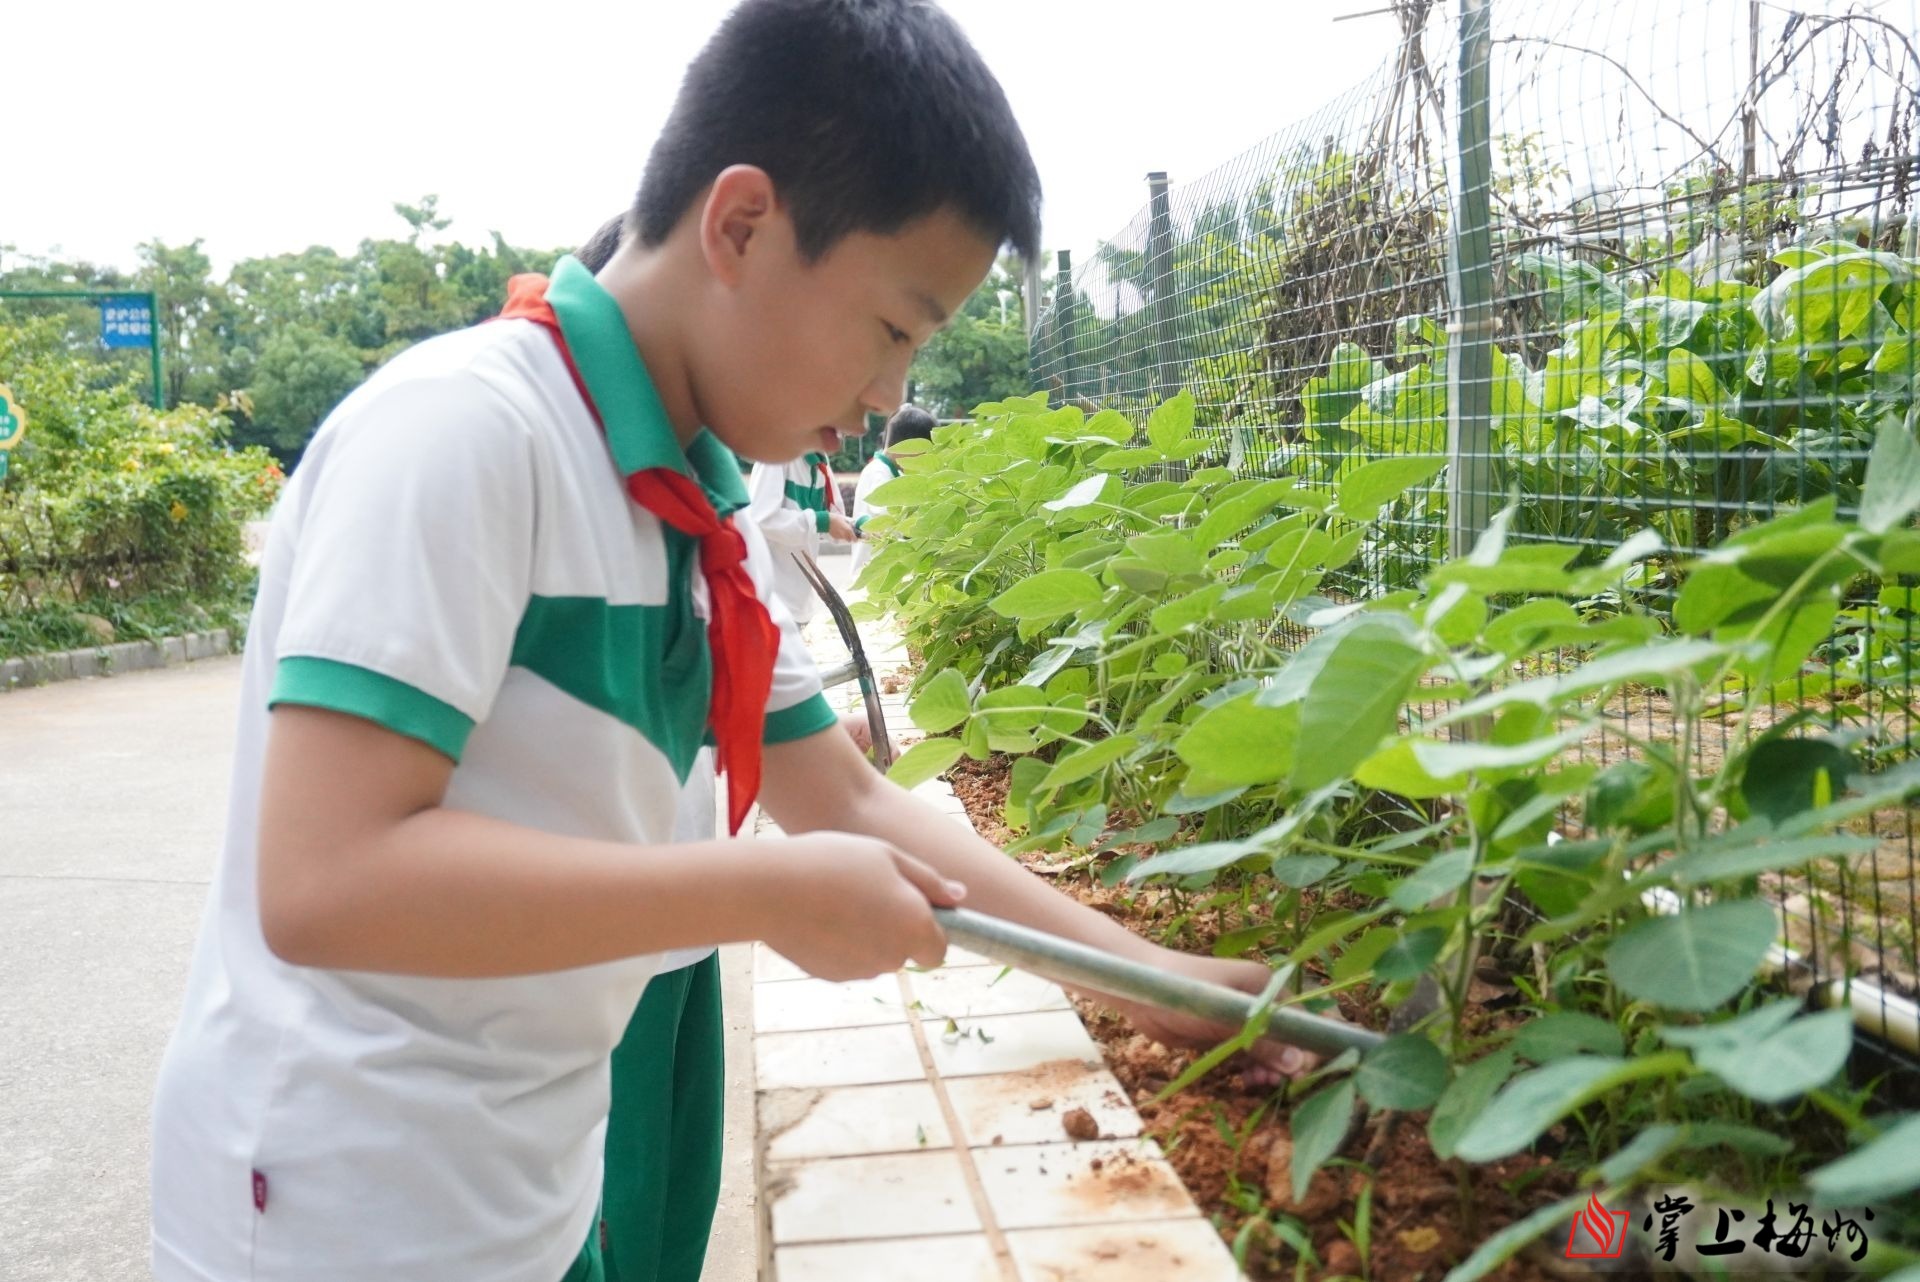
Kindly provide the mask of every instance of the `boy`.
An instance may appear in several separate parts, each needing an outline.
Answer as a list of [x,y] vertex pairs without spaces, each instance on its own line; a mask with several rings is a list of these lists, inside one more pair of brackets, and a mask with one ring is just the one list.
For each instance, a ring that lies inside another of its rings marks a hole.
[[887,452],[907,440],[930,440],[936,422],[931,415],[916,406],[906,404],[888,422],[883,449],[875,454],[862,471],[857,482],[854,499],[853,526],[859,538],[853,549],[853,571],[856,576],[872,556],[871,545],[866,541],[865,526],[872,516],[884,513],[885,509],[873,504],[870,497],[880,486],[901,475],[901,468]]
[[[160,1280],[521,1282],[594,1278],[610,1056],[651,977],[718,943],[760,939],[813,975],[840,980],[941,961],[945,944],[929,908],[958,902],[1181,972],[1258,990],[1265,967],[1168,952],[1070,900],[865,766],[829,711],[783,607],[764,607],[773,560],[749,522],[733,453],[774,463],[834,448],[870,412],[896,409],[912,350],[972,293],[1003,242],[1033,250],[1039,181],[999,88],[948,17],[922,0],[745,0],[694,62],[645,169],[626,240],[597,277],[564,258],[551,278],[517,277],[503,320],[422,343],[391,361],[324,423],[274,515],[249,639],[227,833],[178,1026],[157,1087],[153,1153],[154,1271]],[[679,786],[709,734],[727,780],[730,834],[755,798],[791,837],[672,842]],[[1122,1006],[1151,1037],[1202,1042],[1228,1030]]]
[[[710,951],[652,977],[612,1057],[599,1240],[608,1282],[639,1278],[698,1278],[719,1188],[724,1070],[724,1039],[717,955]],[[715,834],[715,798],[712,751],[703,747],[684,784],[675,831],[675,841],[710,840]],[[608,220],[576,254],[583,266],[598,273],[619,248],[625,215]],[[871,732],[864,714],[840,716],[839,723],[864,754],[871,749]]]
[[817,557],[821,535],[840,542],[854,542],[858,536],[845,511],[825,453],[809,452],[798,459],[782,463],[754,462],[748,482],[750,500],[749,517],[759,528],[774,557],[775,594],[802,627],[813,618],[817,603],[815,594],[794,556]]

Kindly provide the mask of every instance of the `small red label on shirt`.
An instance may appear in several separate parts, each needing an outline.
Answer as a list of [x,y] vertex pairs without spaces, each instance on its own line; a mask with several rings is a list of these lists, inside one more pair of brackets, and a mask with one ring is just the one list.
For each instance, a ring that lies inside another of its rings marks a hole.
[[268,1192],[267,1177],[260,1171],[255,1168],[252,1172],[252,1189],[253,1203],[257,1212],[264,1212],[267,1204]]

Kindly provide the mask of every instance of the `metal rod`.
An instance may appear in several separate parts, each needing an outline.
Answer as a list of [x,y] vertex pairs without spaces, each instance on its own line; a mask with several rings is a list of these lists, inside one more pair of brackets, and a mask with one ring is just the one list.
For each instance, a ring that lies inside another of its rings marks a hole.
[[1491,410],[1494,324],[1490,203],[1491,145],[1489,98],[1489,0],[1463,0],[1460,11],[1460,44],[1456,102],[1456,173],[1458,184],[1449,249],[1449,282],[1453,310],[1448,367],[1448,511],[1450,556],[1466,556],[1491,518],[1493,495]]
[[[934,914],[950,940],[997,961],[1070,986],[1199,1017],[1237,1028],[1251,1019],[1259,1000],[1250,994],[1163,971],[1015,923],[963,909],[934,908]],[[1266,1039],[1330,1056],[1351,1049],[1365,1052],[1385,1039],[1377,1032],[1277,1006],[1271,1011]]]

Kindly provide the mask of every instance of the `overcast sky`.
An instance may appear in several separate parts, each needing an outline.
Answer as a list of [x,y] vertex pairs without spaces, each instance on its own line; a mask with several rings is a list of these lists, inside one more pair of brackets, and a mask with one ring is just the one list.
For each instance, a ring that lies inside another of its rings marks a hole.
[[[684,67],[729,6],[728,0],[540,0],[536,3],[333,0],[325,5],[266,0],[107,0],[88,4],[25,0],[7,7],[4,125],[0,140],[0,246],[133,266],[138,241],[204,239],[217,264],[324,243],[346,251],[365,236],[403,233],[390,204],[432,192],[455,221],[446,236],[476,243],[496,229],[518,245],[572,244],[626,204]],[[1084,250],[1119,228],[1145,200],[1144,173],[1166,168],[1177,182],[1195,177],[1323,103],[1373,69],[1392,50],[1396,24],[1384,14],[1335,23],[1334,16],[1384,8],[1386,0],[946,0],[1007,88],[1046,184],[1045,243]]]

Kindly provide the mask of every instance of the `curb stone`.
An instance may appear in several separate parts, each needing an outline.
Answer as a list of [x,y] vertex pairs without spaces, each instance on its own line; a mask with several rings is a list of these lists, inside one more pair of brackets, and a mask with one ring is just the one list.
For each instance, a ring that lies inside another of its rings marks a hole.
[[204,633],[192,633],[150,641],[135,641],[46,654],[11,658],[0,662],[0,692],[66,680],[167,667],[235,653],[237,647],[228,628]]

